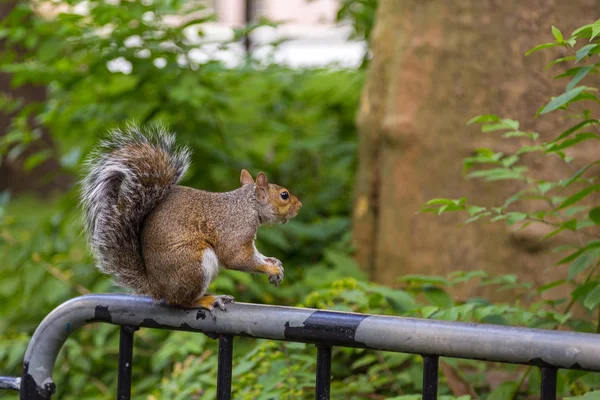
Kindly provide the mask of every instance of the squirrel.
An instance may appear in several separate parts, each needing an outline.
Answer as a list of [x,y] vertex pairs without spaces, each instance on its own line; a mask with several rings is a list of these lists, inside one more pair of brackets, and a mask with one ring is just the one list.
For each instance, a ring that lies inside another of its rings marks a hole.
[[283,280],[284,268],[278,259],[262,255],[256,248],[254,243],[259,226],[286,223],[298,214],[302,203],[284,187],[268,182],[265,173],[259,172],[255,182],[248,170],[241,170],[240,187],[234,191],[215,193],[178,185],[190,165],[190,149],[175,145],[175,135],[160,127],[142,128],[132,125],[123,130],[113,130],[87,158],[87,172],[82,181],[81,201],[86,236],[100,270],[114,277],[118,285],[167,304],[207,309],[213,316],[215,307],[225,311],[227,303],[235,302],[234,297],[229,295],[206,295],[207,289],[221,268],[269,275],[269,282],[276,286]]

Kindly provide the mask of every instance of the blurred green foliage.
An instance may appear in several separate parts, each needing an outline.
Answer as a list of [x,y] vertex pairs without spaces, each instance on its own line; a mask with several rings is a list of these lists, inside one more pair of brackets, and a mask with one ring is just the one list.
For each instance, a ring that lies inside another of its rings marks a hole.
[[370,42],[371,34],[375,24],[375,16],[378,4],[378,0],[341,0],[336,18],[338,22],[348,21],[352,24],[353,32],[352,38],[355,39],[365,40]]
[[[263,277],[224,270],[211,288],[213,292],[235,294],[238,300],[372,313],[543,327],[553,327],[573,318],[557,309],[558,305],[541,299],[541,292],[511,276],[491,276],[483,271],[457,272],[448,277],[407,276],[387,287],[369,283],[352,258],[349,218],[356,158],[356,130],[354,121],[364,74],[361,70],[317,69],[300,70],[249,60],[232,69],[209,57],[200,63],[190,55],[199,51],[193,39],[202,36],[202,24],[212,17],[180,0],[158,0],[135,2],[68,1],[68,5],[89,10],[81,15],[66,11],[51,19],[34,14],[28,2],[21,2],[0,26],[0,33],[10,47],[0,57],[2,71],[11,73],[15,84],[36,83],[48,87],[48,101],[27,106],[5,93],[0,102],[0,109],[16,111],[9,133],[0,139],[0,158],[15,158],[41,135],[26,122],[31,119],[49,128],[58,150],[34,154],[27,161],[30,169],[48,157],[59,158],[63,169],[77,178],[83,158],[106,131],[128,121],[165,123],[194,151],[192,167],[183,184],[219,192],[237,188],[240,168],[267,172],[270,180],[289,187],[304,202],[302,213],[288,225],[260,230],[258,248],[285,261],[287,279],[276,289]],[[53,308],[67,299],[86,293],[120,290],[94,268],[85,246],[77,203],[77,187],[46,200],[22,195],[11,199],[9,193],[0,194],[0,303],[0,374],[18,375],[25,347],[38,322]],[[200,334],[143,329],[136,333],[133,375],[135,399],[213,399],[216,391],[217,343]],[[239,338],[235,343],[233,391],[236,399],[306,399],[314,397],[314,346]],[[381,398],[412,399],[421,390],[422,362],[418,356],[338,348],[334,349],[332,392],[347,399]],[[61,352],[54,372],[58,399],[115,398],[119,329],[96,323],[76,331]],[[441,376],[441,398],[452,399],[448,382],[458,379],[484,397],[491,392],[487,372],[502,369],[518,376],[522,369],[473,361],[443,359],[449,374]],[[454,300],[447,292],[462,285],[492,286],[517,293],[513,304],[491,304],[483,299]],[[375,1],[343,1],[338,16],[352,19],[357,36],[368,37],[373,25]],[[596,375],[561,370],[559,384],[560,394],[581,393],[600,384]],[[529,369],[523,378],[531,394],[539,393],[539,371]],[[164,16],[185,15],[190,21],[180,27],[164,23]],[[111,72],[107,66],[117,59],[131,67],[129,73]],[[489,398],[513,391],[516,383],[508,381]],[[576,328],[593,332],[595,325],[584,319]],[[25,55],[12,50],[17,45],[27,50]],[[245,31],[239,30],[232,43]]]
[[366,41],[367,45],[361,66],[362,68],[366,67],[371,56],[370,52],[371,46],[371,37],[373,29],[375,25],[375,17],[378,4],[378,0],[340,0],[340,5],[335,19],[339,22],[349,22],[352,27],[352,31],[351,38]]

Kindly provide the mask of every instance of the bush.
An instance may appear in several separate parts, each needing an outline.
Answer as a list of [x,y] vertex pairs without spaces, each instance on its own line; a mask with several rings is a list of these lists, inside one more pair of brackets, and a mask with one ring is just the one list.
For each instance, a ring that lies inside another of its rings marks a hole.
[[[30,169],[50,156],[59,159],[65,171],[77,179],[85,155],[106,131],[131,120],[141,123],[162,122],[178,133],[178,140],[193,148],[193,165],[183,184],[219,192],[237,188],[240,168],[265,171],[271,181],[287,185],[306,205],[298,218],[283,227],[260,230],[258,246],[263,252],[281,258],[287,267],[285,283],[274,289],[263,277],[227,271],[213,284],[212,291],[236,294],[237,300],[295,305],[311,290],[326,286],[339,277],[362,275],[351,258],[348,231],[356,148],[354,117],[363,76],[361,71],[319,69],[295,70],[275,65],[260,65],[249,59],[241,68],[231,69],[216,61],[194,62],[189,55],[197,48],[189,39],[189,26],[200,29],[209,16],[186,8],[181,1],[161,0],[152,2],[69,2],[75,10],[87,3],[88,14],[62,13],[51,19],[39,17],[26,2],[19,3],[1,27],[10,49],[26,48],[26,56],[11,50],[2,54],[2,70],[12,74],[15,86],[32,83],[48,87],[48,101],[23,107],[20,100],[6,93],[0,107],[17,111],[9,131],[0,141],[0,157],[15,157],[39,138],[39,133],[26,122],[32,120],[47,126],[58,148],[34,154],[26,162]],[[11,200],[9,193],[0,195],[0,250],[3,255],[3,267],[0,271],[0,361],[3,374],[19,375],[24,350],[36,326],[51,309],[67,299],[89,292],[119,291],[93,267],[84,243],[77,204],[77,187],[44,201],[23,195]],[[61,352],[54,376],[60,398],[112,398],[116,388],[116,357],[119,337],[114,327],[92,325],[79,330]],[[210,354],[216,344],[197,334],[191,341],[189,334],[144,330],[136,334],[134,393],[143,398],[159,386],[163,376],[170,377],[186,358]],[[182,26],[168,26],[161,18],[170,14],[196,18]],[[202,363],[209,370],[202,382],[210,389],[216,369],[216,357]],[[130,73],[114,72],[107,68],[115,60],[130,62]],[[259,348],[253,341],[243,341],[235,351]],[[175,389],[184,398],[187,388],[182,386]],[[175,380],[163,390],[174,390]],[[139,47],[130,38],[143,42]]]

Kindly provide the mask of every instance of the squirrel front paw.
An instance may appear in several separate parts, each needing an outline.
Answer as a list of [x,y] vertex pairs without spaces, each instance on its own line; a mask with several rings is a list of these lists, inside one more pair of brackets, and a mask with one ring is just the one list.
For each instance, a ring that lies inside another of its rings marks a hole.
[[280,260],[270,257],[265,259],[269,266],[270,267],[268,272],[269,276],[269,282],[275,286],[282,282],[284,275],[284,269]]

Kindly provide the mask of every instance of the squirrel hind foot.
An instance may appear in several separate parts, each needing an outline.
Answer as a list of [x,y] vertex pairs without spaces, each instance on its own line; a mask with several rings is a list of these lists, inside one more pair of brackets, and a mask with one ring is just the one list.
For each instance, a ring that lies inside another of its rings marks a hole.
[[216,319],[215,308],[217,308],[222,311],[226,311],[226,304],[235,302],[235,297],[228,295],[204,295],[192,303],[190,307],[202,308],[207,310],[215,320]]

